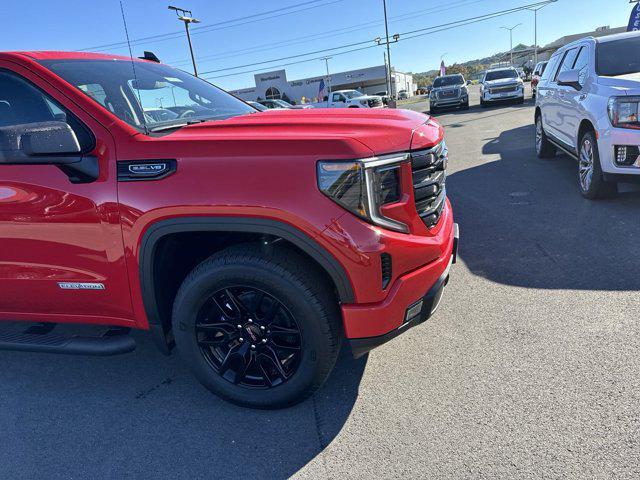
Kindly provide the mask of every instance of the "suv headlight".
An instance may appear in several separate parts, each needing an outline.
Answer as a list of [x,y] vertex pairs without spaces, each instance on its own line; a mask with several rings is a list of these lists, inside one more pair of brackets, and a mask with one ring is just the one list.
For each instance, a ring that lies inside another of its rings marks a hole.
[[608,115],[613,126],[619,128],[636,129],[640,129],[639,115],[640,113],[640,96],[621,96],[619,97],[610,97],[608,104]]
[[392,230],[408,233],[408,225],[384,216],[381,212],[381,207],[402,201],[403,197],[401,181],[401,169],[403,163],[410,161],[410,154],[401,154],[353,161],[320,161],[317,166],[318,185],[321,192],[347,210],[370,223]]

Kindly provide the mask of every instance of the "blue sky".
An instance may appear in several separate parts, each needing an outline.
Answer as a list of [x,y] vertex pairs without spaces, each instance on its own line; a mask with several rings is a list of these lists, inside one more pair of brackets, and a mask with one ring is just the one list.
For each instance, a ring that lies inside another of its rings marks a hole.
[[[135,56],[141,55],[143,49],[152,50],[166,63],[190,70],[189,56],[182,24],[166,6],[171,3],[193,10],[195,16],[202,20],[203,31],[194,30],[193,41],[200,71],[205,72],[286,57],[359,42],[369,42],[351,48],[371,45],[375,37],[384,35],[382,0],[241,0],[236,2],[212,0],[123,0],[131,40],[162,34],[175,32],[174,37],[148,40],[147,44],[132,47]],[[3,0],[3,11],[16,21],[4,22],[0,35],[0,49],[5,50],[78,50],[126,41],[118,0],[54,2],[50,0],[33,0],[25,1]],[[514,31],[514,44],[534,42],[533,12],[524,11],[391,45],[393,65],[397,70],[418,72],[437,68],[443,53],[448,64],[486,56],[509,49],[509,33],[499,27],[523,24]],[[390,35],[443,24],[533,3],[537,0],[387,0],[390,23]],[[560,0],[538,12],[538,44],[543,45],[564,35],[589,31],[603,25],[618,26],[626,25],[632,7],[627,0]],[[253,72],[270,70],[282,64],[332,54],[328,52],[255,66],[205,74],[224,89],[253,86]],[[335,56],[330,61],[331,71],[341,71],[383,63],[383,48],[370,48],[365,50]],[[324,73],[324,61],[314,60],[285,67],[290,80]],[[113,45],[101,50],[126,55],[126,45]],[[272,10],[270,15],[254,16]],[[240,21],[227,21],[250,16]]]

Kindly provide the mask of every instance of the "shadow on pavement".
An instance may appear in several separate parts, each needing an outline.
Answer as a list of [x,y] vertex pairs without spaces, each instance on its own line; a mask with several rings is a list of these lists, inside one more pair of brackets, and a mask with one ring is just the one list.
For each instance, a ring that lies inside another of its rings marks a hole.
[[640,290],[640,256],[636,253],[640,233],[640,194],[637,188],[625,185],[617,198],[589,202],[579,194],[577,183],[577,165],[573,159],[561,154],[550,160],[537,159],[533,150],[534,126],[530,125],[505,131],[495,138],[486,138],[482,152],[486,155],[498,155],[500,159],[451,174],[448,179],[447,187],[461,231],[460,255],[472,272],[495,282],[530,288],[600,290]]
[[292,408],[276,411],[262,411],[239,408],[224,402],[208,392],[189,373],[175,352],[171,357],[161,357],[146,334],[138,333],[138,349],[131,354],[109,358],[95,358],[0,352],[0,442],[3,446],[0,455],[4,478],[287,478],[303,467],[328,445],[340,431],[353,408],[367,359],[352,360],[350,349],[345,345],[335,369],[327,384],[311,399]]

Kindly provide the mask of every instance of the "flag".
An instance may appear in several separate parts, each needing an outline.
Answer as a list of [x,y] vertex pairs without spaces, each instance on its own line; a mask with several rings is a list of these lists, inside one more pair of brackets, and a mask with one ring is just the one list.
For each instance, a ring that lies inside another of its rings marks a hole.
[[440,70],[440,76],[442,76],[446,75],[446,69],[444,61],[441,61]]
[[632,10],[628,26],[627,31],[636,31],[640,30],[640,3],[636,3],[635,7]]
[[319,101],[323,101],[325,96],[325,84],[324,79],[322,79],[320,80],[318,96]]

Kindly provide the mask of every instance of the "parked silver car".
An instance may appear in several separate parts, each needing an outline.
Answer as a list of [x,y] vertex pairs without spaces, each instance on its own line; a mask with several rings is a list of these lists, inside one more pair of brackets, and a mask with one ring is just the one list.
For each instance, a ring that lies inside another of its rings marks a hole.
[[578,160],[577,178],[580,191],[584,197],[592,199],[614,195],[617,190],[617,182],[622,181],[640,180],[640,32],[631,32],[597,38],[583,38],[560,49],[552,56],[538,85],[535,115],[536,134],[535,145],[537,156],[543,158],[553,157],[558,148]]

